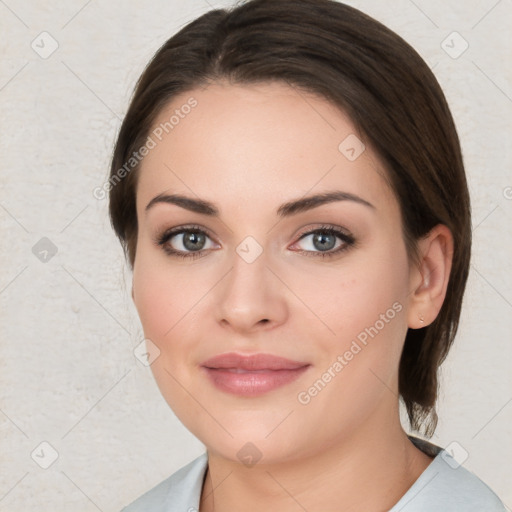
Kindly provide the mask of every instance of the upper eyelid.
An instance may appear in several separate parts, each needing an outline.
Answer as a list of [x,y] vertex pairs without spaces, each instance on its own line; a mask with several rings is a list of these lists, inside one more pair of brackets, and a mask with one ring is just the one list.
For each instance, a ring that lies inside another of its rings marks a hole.
[[163,230],[161,233],[157,235],[156,239],[161,239],[165,238],[169,239],[179,234],[182,234],[186,232],[199,232],[203,233],[209,237],[210,239],[214,240],[215,238],[208,229],[200,226],[193,225],[189,226],[185,225],[186,226],[180,226],[173,228]]
[[[156,237],[158,241],[165,239],[167,240],[163,243],[166,243],[175,236],[188,232],[202,232],[217,244],[216,237],[213,236],[208,229],[198,225],[183,225],[185,226],[180,226],[166,230],[159,236]],[[300,231],[298,235],[296,235],[296,240],[292,245],[298,242],[303,238],[319,231],[333,231],[340,233],[334,235],[340,238],[339,234],[342,234],[350,238],[354,238],[350,231],[342,227],[325,223],[315,227],[307,227]]]

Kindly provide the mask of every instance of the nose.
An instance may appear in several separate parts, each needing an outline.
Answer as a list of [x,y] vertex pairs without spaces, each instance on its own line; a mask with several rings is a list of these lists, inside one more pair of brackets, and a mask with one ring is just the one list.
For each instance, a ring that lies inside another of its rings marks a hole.
[[255,260],[250,263],[235,253],[232,260],[232,268],[219,285],[215,298],[216,318],[221,325],[235,332],[242,334],[271,329],[285,322],[288,314],[285,293],[285,286],[281,280],[277,278],[274,272],[269,269],[265,251]]

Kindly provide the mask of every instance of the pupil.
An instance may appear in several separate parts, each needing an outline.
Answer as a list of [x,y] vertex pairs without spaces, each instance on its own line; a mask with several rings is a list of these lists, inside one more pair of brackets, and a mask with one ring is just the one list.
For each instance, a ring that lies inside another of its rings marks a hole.
[[189,250],[193,250],[198,249],[198,244],[200,247],[203,243],[204,245],[204,240],[205,236],[204,235],[200,233],[195,233],[194,232],[187,234],[184,238],[184,246]]
[[[328,250],[333,248],[335,244],[335,238],[333,235],[327,234],[318,234],[313,238],[314,242],[313,242],[317,249],[323,249]],[[326,239],[329,239],[330,237],[330,243],[328,240],[326,243]]]

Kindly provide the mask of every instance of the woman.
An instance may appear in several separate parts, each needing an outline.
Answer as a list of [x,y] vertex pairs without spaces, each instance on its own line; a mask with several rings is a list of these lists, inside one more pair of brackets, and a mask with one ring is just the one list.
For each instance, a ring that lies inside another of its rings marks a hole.
[[212,11],[191,22],[162,46],[141,76],[117,140],[109,179],[111,221],[133,269],[132,295],[143,326],[151,368],[163,396],[179,419],[207,448],[207,452],[132,503],[125,511],[179,511],[222,512],[239,510],[376,511],[505,511],[503,504],[486,484],[459,464],[449,451],[405,432],[399,420],[399,399],[404,402],[412,429],[431,437],[436,427],[437,370],[448,353],[456,333],[469,266],[471,239],[470,205],[459,140],[446,100],[433,74],[416,52],[396,34],[357,10],[330,0],[251,0],[232,9]]

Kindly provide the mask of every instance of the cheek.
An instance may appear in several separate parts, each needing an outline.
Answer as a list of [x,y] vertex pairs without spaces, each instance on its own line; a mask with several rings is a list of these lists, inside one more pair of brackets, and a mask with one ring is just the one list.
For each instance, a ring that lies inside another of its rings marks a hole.
[[[407,329],[406,302],[408,291],[408,264],[405,251],[392,251],[392,245],[382,243],[375,251],[359,254],[350,260],[346,259],[346,265],[328,272],[324,269],[297,277],[295,289],[317,318],[309,324],[310,339],[315,339],[318,360],[316,378],[335,383],[330,388],[347,404],[357,401],[362,406],[365,399],[372,402],[385,386],[394,386],[393,381],[396,377],[402,347]],[[330,392],[323,394],[325,401]],[[335,377],[329,376],[329,370]]]
[[166,265],[165,260],[151,252],[142,249],[138,255],[133,273],[134,303],[137,309],[146,337],[155,339],[156,343],[162,343],[171,338],[176,325],[186,318],[188,314],[198,299],[200,292],[197,288],[197,282],[190,283],[187,272],[177,266]]
[[193,340],[197,338],[192,331],[199,321],[199,308],[193,307],[204,293],[196,285],[187,286],[188,277],[186,273],[176,268],[171,269],[169,265],[159,264],[153,254],[151,260],[141,251],[137,256],[138,260],[133,273],[134,301],[144,332],[144,337],[152,341],[161,352],[151,365],[151,370],[161,393],[173,410],[186,410],[191,399],[180,383],[188,382],[189,377],[187,373],[194,351]]
[[[315,338],[316,352],[319,357],[315,371],[300,390],[301,394],[297,396],[300,412],[309,418],[323,417],[325,434],[336,436],[341,428],[351,431],[363,423],[368,415],[382,407],[389,407],[396,400],[398,368],[401,350],[407,327],[404,302],[407,292],[406,282],[403,278],[404,268],[399,260],[393,264],[388,263],[360,268],[351,266],[351,272],[326,282],[315,280],[316,300],[314,294],[310,295],[311,302],[318,305],[317,314],[334,333],[330,332],[316,321],[317,329],[323,329],[326,334]],[[329,287],[329,291],[317,292],[324,285]]]
[[[174,388],[176,383],[170,376],[168,371],[179,380],[188,379],[188,369],[197,365],[198,340],[205,339],[205,333],[210,332],[211,312],[205,310],[209,297],[219,277],[205,266],[171,263],[165,258],[145,248],[139,252],[133,275],[134,301],[144,332],[144,337],[150,339],[160,350],[159,356],[150,367],[160,385],[164,382],[166,388]],[[169,389],[163,395],[169,395]]]
[[169,306],[173,303],[172,294],[172,289],[164,276],[145,265],[141,271],[134,270],[133,286],[134,288],[134,302],[138,312],[144,331],[145,336],[159,343],[164,337],[167,332],[174,324],[177,320],[177,310]]
[[315,321],[309,323],[319,337],[335,349],[342,348],[361,332],[363,337],[365,330],[377,324],[378,331],[385,331],[395,338],[391,333],[402,332],[403,328],[400,324],[404,322],[404,316],[397,313],[405,309],[405,301],[408,291],[408,276],[406,255],[399,252],[395,253],[383,247],[373,254],[355,254],[345,260],[337,267],[311,266],[304,272],[293,269],[288,270],[289,275],[285,276],[285,281],[293,283],[293,291],[303,304],[300,308]]

